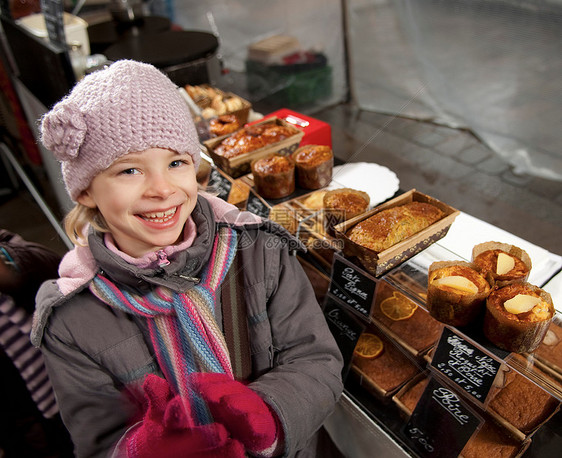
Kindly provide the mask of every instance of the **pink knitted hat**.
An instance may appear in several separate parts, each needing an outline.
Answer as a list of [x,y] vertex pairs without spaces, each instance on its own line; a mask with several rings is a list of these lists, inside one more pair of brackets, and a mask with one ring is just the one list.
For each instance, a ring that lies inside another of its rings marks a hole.
[[120,60],[107,67],[88,75],[78,83],[68,95],[54,106],[50,112],[43,116],[41,123],[41,141],[62,164],[62,172],[66,188],[71,198],[75,200],[83,190],[87,189],[94,177],[107,168],[118,158],[130,152],[140,152],[150,148],[167,148],[182,154],[187,153],[191,155],[197,168],[200,161],[200,145],[191,114],[176,85],[158,69],[151,65],[130,60]]

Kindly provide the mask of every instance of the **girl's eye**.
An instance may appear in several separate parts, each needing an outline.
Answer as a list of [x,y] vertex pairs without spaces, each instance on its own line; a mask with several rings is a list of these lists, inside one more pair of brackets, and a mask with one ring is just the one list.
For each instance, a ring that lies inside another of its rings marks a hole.
[[175,168],[179,167],[188,163],[186,160],[175,160],[171,162],[170,165],[171,168]]
[[120,172],[120,174],[127,175],[133,175],[139,173],[137,169],[133,168],[129,168]]

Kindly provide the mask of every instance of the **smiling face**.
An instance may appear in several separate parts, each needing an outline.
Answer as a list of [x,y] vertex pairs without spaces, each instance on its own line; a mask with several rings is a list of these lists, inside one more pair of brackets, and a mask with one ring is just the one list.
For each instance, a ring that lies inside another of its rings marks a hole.
[[82,192],[77,200],[81,204],[91,208],[97,208],[103,216],[118,248],[130,256],[138,257],[178,242],[183,232],[184,225],[194,208],[197,200],[197,188],[196,173],[191,156],[187,154],[181,155],[166,149],[153,148],[137,153],[129,153],[116,160],[110,167],[99,174],[93,179],[88,189]]

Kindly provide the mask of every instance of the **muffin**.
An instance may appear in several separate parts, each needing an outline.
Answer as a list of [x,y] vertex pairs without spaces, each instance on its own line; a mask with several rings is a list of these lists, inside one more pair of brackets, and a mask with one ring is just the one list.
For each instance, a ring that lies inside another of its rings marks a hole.
[[292,157],[295,163],[297,184],[301,188],[314,190],[326,186],[331,182],[332,176],[333,162],[334,162],[332,149],[328,146],[322,145],[306,145],[299,148],[293,153]]
[[375,252],[381,252],[422,230],[429,226],[443,217],[444,213],[437,207],[428,203],[414,201],[406,204],[393,207],[381,211],[362,221],[348,231],[347,234],[350,240]]
[[478,271],[492,284],[499,286],[503,286],[518,281],[527,281],[532,265],[530,257],[525,251],[512,245],[496,242],[487,242],[474,246],[472,253],[472,261]]
[[294,170],[295,168],[293,160],[289,157],[277,154],[273,154],[262,158],[252,161],[251,166],[255,187],[258,193],[263,197],[269,199],[279,199],[287,196],[291,194],[295,191],[295,175]]
[[555,311],[550,294],[540,288],[525,282],[509,284],[491,292],[487,299],[483,330],[486,337],[499,348],[516,353],[532,352],[541,344],[550,326]]
[[331,231],[334,226],[344,221],[348,220],[365,212],[368,208],[370,201],[369,195],[365,192],[349,188],[341,188],[327,191],[323,198],[323,204],[325,216],[325,226],[326,230]]
[[429,268],[428,273],[427,308],[432,317],[443,323],[455,326],[464,326],[475,320],[480,314],[491,288],[487,280],[468,263],[463,261],[442,261],[432,263]]

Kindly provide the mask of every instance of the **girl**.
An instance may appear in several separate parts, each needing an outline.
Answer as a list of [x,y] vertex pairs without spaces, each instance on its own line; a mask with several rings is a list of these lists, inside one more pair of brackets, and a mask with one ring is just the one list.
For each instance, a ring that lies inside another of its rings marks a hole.
[[295,257],[291,255],[295,241],[279,227],[198,191],[195,175],[200,159],[200,148],[191,115],[172,81],[153,66],[133,61],[119,61],[86,77],[41,120],[42,143],[61,161],[66,190],[77,205],[66,218],[66,230],[77,246],[64,257],[59,269],[60,279],[44,284],[38,294],[31,342],[42,349],[64,421],[71,434],[77,456],[261,456],[315,456],[315,435],[341,395],[342,358],[314,296],[313,290]]

